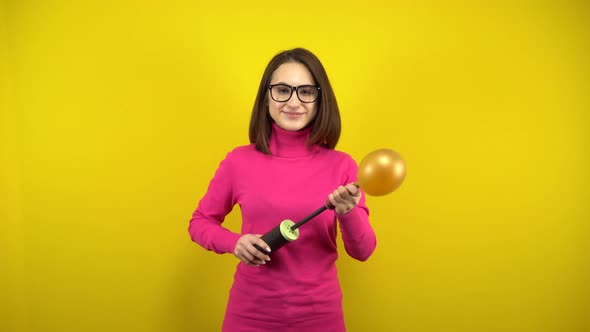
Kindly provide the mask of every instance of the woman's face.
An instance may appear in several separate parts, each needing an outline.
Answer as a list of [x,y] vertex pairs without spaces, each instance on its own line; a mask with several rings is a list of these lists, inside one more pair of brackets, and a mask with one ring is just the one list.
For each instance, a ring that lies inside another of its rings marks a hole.
[[[267,96],[270,116],[278,126],[286,130],[293,131],[297,131],[302,129],[308,125],[316,116],[318,101],[307,103],[302,102],[297,96],[297,92],[293,90],[290,98],[286,101],[278,102],[272,99],[270,89]],[[270,85],[283,84],[288,85],[275,87],[272,95],[277,99],[282,100],[281,95],[288,97],[289,93],[289,87],[298,87],[304,85],[315,85],[312,75],[304,64],[293,62],[281,64],[272,75]],[[311,96],[310,100],[314,100],[312,95],[315,91],[312,87],[299,90],[300,97],[305,100]]]

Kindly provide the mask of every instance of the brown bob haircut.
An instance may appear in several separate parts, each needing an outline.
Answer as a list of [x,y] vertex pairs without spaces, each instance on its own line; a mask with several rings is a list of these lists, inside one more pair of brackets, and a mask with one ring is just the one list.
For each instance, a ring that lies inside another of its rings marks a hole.
[[320,95],[317,101],[317,112],[313,121],[308,125],[311,129],[308,145],[319,145],[330,149],[334,149],[339,139],[341,130],[341,120],[336,98],[325,70],[319,59],[311,52],[303,48],[296,48],[289,50],[283,51],[274,56],[266,67],[259,86],[250,121],[249,134],[250,143],[255,143],[256,149],[266,154],[271,154],[269,147],[269,142],[271,134],[273,121],[268,111],[269,85],[273,73],[281,64],[294,62],[305,65],[310,72],[316,84],[320,86]]

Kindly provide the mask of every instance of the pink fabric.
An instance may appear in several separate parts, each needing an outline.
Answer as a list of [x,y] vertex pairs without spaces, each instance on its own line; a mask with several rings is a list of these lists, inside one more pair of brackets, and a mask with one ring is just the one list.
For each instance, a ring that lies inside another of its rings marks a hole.
[[[274,125],[270,145],[273,155],[266,155],[256,150],[253,145],[239,147],[230,152],[221,163],[191,219],[189,230],[192,240],[209,250],[219,253],[233,253],[235,245],[240,236],[222,227],[223,220],[236,204],[240,206],[242,214],[242,233],[264,234],[286,218],[297,222],[322,206],[330,193],[340,185],[356,181],[357,164],[350,156],[342,152],[316,146],[310,147],[306,146],[309,130],[294,132],[286,131]],[[240,262],[237,267],[227,307],[223,331],[270,331],[295,329],[299,331],[345,331],[342,309],[342,296],[335,264],[337,257],[337,228],[339,224],[345,249],[350,256],[361,261],[368,259],[376,247],[376,237],[368,219],[368,211],[363,193],[359,206],[347,213],[338,217],[333,210],[325,211],[300,228],[300,238],[271,253],[271,261],[259,267],[249,266]]]

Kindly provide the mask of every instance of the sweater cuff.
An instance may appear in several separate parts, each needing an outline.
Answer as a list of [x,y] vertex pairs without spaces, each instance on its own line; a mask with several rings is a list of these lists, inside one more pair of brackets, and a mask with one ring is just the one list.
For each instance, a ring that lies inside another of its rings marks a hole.
[[230,231],[227,231],[227,233],[224,237],[222,242],[221,240],[221,247],[219,248],[219,252],[229,253],[233,254],[234,252],[235,246],[237,242],[242,235],[241,234],[237,234]]
[[346,213],[336,217],[340,220],[341,230],[349,234],[359,234],[363,232],[367,228],[363,220],[364,219],[361,214],[361,209],[357,206],[352,209]]

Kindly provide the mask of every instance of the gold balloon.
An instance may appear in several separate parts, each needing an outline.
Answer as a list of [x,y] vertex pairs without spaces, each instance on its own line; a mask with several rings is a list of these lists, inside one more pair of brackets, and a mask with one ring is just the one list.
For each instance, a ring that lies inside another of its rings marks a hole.
[[398,188],[404,180],[406,173],[406,166],[404,161],[398,153],[390,149],[380,149],[370,153],[364,157],[359,165],[358,174],[358,184],[366,193],[372,196],[380,196],[388,194],[392,192]]

